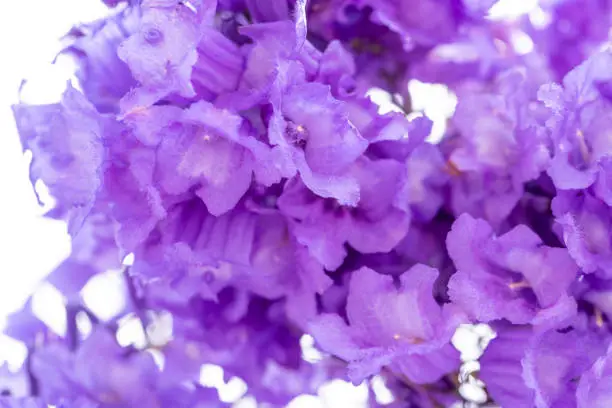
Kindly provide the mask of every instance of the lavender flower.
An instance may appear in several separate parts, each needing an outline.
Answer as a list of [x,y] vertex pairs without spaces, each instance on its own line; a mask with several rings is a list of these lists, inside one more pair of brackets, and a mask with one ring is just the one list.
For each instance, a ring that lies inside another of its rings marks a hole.
[[[32,153],[31,182],[45,185],[55,202],[46,216],[67,222],[72,239],[72,253],[45,278],[45,287],[59,291],[65,310],[65,327],[59,329],[40,316],[36,294],[6,320],[5,334],[26,346],[27,356],[21,367],[1,366],[0,381],[7,384],[0,405],[10,407],[149,408],[233,407],[207,370],[214,366],[224,379],[245,385],[244,396],[265,407],[285,407],[302,394],[315,394],[325,383],[347,379],[369,391],[366,406],[427,408],[493,402],[505,407],[603,407],[609,405],[612,247],[611,53],[601,46],[611,23],[608,2],[555,1],[512,21],[489,19],[494,0],[277,0],[173,0],[103,1],[115,10],[106,18],[71,30],[62,54],[77,61],[79,86],[69,84],[60,102],[47,105],[17,104],[13,110],[24,149]],[[436,120],[412,86],[414,79],[444,85],[458,98],[457,109],[446,124]],[[115,294],[121,303],[109,315],[89,305],[89,290],[110,273],[122,278]],[[471,324],[488,325],[495,333],[490,343],[481,338],[478,356],[462,347],[460,336]],[[369,95],[388,91],[389,106],[379,106]],[[432,129],[445,129],[440,143],[429,143]],[[465,389],[481,385],[483,395],[471,398]]]
[[578,272],[578,268],[566,249],[545,247],[537,235],[523,225],[519,225],[502,236],[496,237],[487,223],[464,214],[456,220],[447,238],[447,249],[458,271],[451,278],[449,285],[449,294],[452,301],[461,305],[476,320],[486,322],[501,319],[506,319],[515,324],[531,323],[535,326],[553,327],[561,325],[576,312],[576,304],[568,291]]
[[[353,273],[349,289],[346,312],[348,325],[336,314],[324,314],[313,322],[310,329],[323,348],[349,362],[349,376],[355,383],[385,367],[417,383],[434,381],[457,366],[459,358],[449,342],[450,337],[463,318],[453,305],[439,306],[433,297],[433,284],[438,274],[434,269],[418,264],[403,274],[400,279],[400,286],[396,290],[392,277],[380,275],[366,267]],[[398,313],[411,315],[409,320],[386,318]],[[411,325],[403,323],[411,320]]]

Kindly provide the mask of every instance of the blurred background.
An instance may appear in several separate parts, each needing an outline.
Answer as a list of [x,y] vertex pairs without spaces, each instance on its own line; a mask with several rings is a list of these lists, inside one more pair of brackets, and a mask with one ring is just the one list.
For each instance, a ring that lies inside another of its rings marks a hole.
[[[95,20],[108,12],[102,3],[94,0],[30,0],[8,2],[0,16],[0,54],[3,62],[0,77],[0,294],[0,327],[7,314],[19,308],[36,287],[39,281],[67,256],[69,251],[69,238],[63,223],[46,219],[42,216],[51,203],[47,200],[46,206],[40,207],[30,184],[28,175],[29,157],[23,154],[10,106],[19,101],[22,80],[28,79],[28,83],[21,90],[22,101],[34,103],[56,103],[75,69],[65,61],[59,64],[51,64],[61,47],[61,38],[75,23]],[[6,337],[0,337],[0,360],[14,360],[20,358],[19,353]]]
[[[99,0],[28,0],[6,2],[0,15],[0,53],[3,63],[0,78],[0,329],[8,314],[20,308],[31,293],[38,291],[33,307],[41,319],[61,331],[63,312],[61,295],[51,288],[39,286],[39,281],[68,255],[70,245],[65,224],[41,217],[52,204],[52,200],[44,195],[44,186],[36,186],[45,203],[41,206],[38,202],[28,179],[29,155],[23,154],[12,115],[11,106],[19,101],[36,104],[57,102],[66,86],[66,81],[73,79],[74,66],[66,58],[51,64],[62,47],[61,37],[76,24],[96,20],[109,12]],[[414,106],[422,109],[437,122],[435,133],[442,135],[446,118],[452,114],[455,102],[445,89],[440,89],[422,84],[413,84]],[[329,407],[356,407],[360,404],[355,400],[365,398],[362,392],[347,383],[340,382],[321,392]],[[502,0],[491,11],[491,18],[510,18],[535,10],[538,0]],[[0,334],[0,360],[19,365],[25,354],[22,345]],[[381,105],[381,110],[390,109],[391,104],[389,96],[373,90],[370,96]],[[291,407],[320,407],[321,402],[314,397],[306,397]],[[112,294],[112,284],[106,292],[98,291],[92,297],[91,301],[107,302]],[[222,373],[214,367],[208,367],[207,381],[219,381],[223,386]],[[470,333],[460,334],[459,341],[469,345]]]

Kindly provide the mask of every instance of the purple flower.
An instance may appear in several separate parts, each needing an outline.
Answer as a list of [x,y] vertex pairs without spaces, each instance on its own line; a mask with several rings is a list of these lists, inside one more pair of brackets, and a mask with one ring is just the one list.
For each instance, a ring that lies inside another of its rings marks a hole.
[[27,346],[30,347],[44,338],[49,333],[49,329],[38,317],[34,315],[32,308],[32,302],[30,298],[21,309],[8,316],[6,326],[3,330],[3,333],[13,338],[22,342]]
[[60,104],[39,106],[17,105],[13,109],[24,149],[31,150],[34,158],[31,164],[30,177],[32,182],[42,180],[49,189],[50,194],[57,200],[56,211],[65,214],[72,234],[78,232],[87,216],[92,209],[102,182],[100,173],[105,156],[102,141],[105,128],[104,120],[91,103],[80,93],[69,84]]
[[193,67],[191,78],[192,84],[197,94],[207,100],[212,100],[217,95],[231,92],[237,89],[244,67],[245,63],[243,54],[240,48],[228,38],[218,31],[212,28],[204,28],[202,31],[202,37],[197,47],[197,59]]
[[496,227],[509,215],[523,194],[523,184],[538,177],[548,164],[549,154],[543,135],[538,131],[534,118],[530,116],[531,97],[528,92],[524,71],[516,69],[505,73],[497,79],[495,92],[479,89],[475,86],[466,87],[458,92],[459,100],[453,123],[460,134],[457,138],[449,139],[446,143],[452,149],[448,157],[450,169],[452,191],[451,204],[456,215],[465,212],[487,219]]
[[360,197],[356,180],[346,174],[350,165],[366,150],[367,142],[359,133],[349,119],[346,105],[333,97],[328,87],[317,83],[306,82],[307,75],[315,63],[307,45],[298,15],[296,22],[286,21],[251,25],[241,31],[256,42],[250,51],[245,72],[237,92],[220,99],[219,104],[241,110],[261,106],[267,127],[267,142],[274,147],[276,161],[284,177],[289,178],[298,173],[305,184],[316,194],[326,198],[335,198],[343,204],[355,204]]
[[[44,280],[65,298],[66,333],[57,336],[34,314],[32,299],[8,318],[4,333],[26,345],[29,356],[15,374],[0,368],[0,381],[20,380],[20,395],[32,394],[33,400],[0,399],[0,405],[31,408],[51,404],[58,407],[228,408],[215,389],[205,387],[208,365],[221,366],[225,381],[237,376],[258,405],[285,407],[298,395],[317,394],[322,384],[340,378],[367,383],[369,407],[434,407],[473,403],[461,383],[474,381],[455,331],[463,323],[489,324],[497,333],[478,362],[487,397],[500,406],[542,408],[604,406],[608,401],[612,258],[612,222],[611,53],[602,49],[565,75],[604,40],[610,21],[608,0],[577,5],[570,1],[547,3],[512,21],[487,17],[494,0],[217,0],[103,0],[109,7],[124,3],[107,18],[72,30],[64,53],[77,58],[81,93],[70,86],[58,104],[36,106],[20,104],[13,108],[24,149],[32,151],[31,180],[47,186],[57,205],[45,215],[69,222],[73,252]],[[426,142],[433,128],[441,126],[411,80],[446,85],[459,101],[439,144]],[[88,290],[110,270],[122,270],[125,307],[108,319],[89,310]],[[134,324],[143,332],[141,340],[124,347],[124,331]],[[367,96],[387,91],[394,112],[381,114],[386,108]],[[383,380],[395,401],[384,405],[378,387]],[[311,342],[322,350],[312,362]],[[546,84],[565,74],[563,85]]]
[[436,299],[448,300],[446,293],[449,274],[455,271],[445,250],[444,239],[451,224],[444,221],[434,222],[425,224],[412,222],[406,235],[396,246],[392,251],[384,253],[362,254],[355,260],[356,266],[366,266],[376,270],[382,274],[398,276],[411,267],[417,264],[424,264],[440,270],[441,274],[435,285],[435,293]]
[[378,114],[378,107],[368,98],[351,98],[348,105],[349,113],[349,118],[363,136],[368,140],[369,144],[366,156],[373,158],[390,158],[400,161],[406,160],[417,147],[425,146],[425,140],[431,132],[433,124],[431,120],[422,114],[410,119],[398,112],[392,112],[382,115]]
[[399,89],[402,77],[406,68],[408,58],[405,52],[402,38],[388,27],[372,18],[373,11],[371,7],[358,4],[354,1],[335,0],[337,1],[316,0],[309,2],[308,24],[310,29],[314,34],[313,41],[320,49],[324,48],[337,47],[334,43],[341,42],[354,60],[354,69],[357,75],[357,87],[366,91],[368,87],[373,86],[394,91]]
[[290,19],[290,11],[287,2],[263,2],[255,0],[245,0],[246,5],[255,22],[266,22],[284,20]]
[[532,406],[534,399],[534,391],[527,387],[523,378],[523,369],[521,363],[533,334],[533,329],[529,326],[513,325],[502,321],[493,326],[496,332],[496,336],[488,345],[483,355],[480,359],[480,367],[479,378],[485,382],[487,389],[496,402],[504,406]]
[[598,86],[599,82],[611,80],[608,68],[612,60],[612,55],[605,50],[594,55],[565,76],[562,87],[556,84],[545,85],[539,90],[538,97],[550,109],[550,116],[546,123],[553,147],[553,156],[548,172],[556,187],[562,190],[587,188],[595,182],[599,168],[598,164],[601,159],[612,153],[612,144],[608,132],[612,118],[612,113],[605,98],[601,97]]
[[[171,160],[165,165],[168,171],[165,185],[179,184],[171,173],[178,170],[178,175],[197,182],[200,186],[195,192],[205,203],[212,215],[219,215],[233,208],[250,187],[254,172],[259,183],[267,185],[280,181],[280,174],[274,167],[273,154],[267,146],[241,130],[242,118],[227,111],[217,109],[208,103],[201,101],[191,106],[184,114],[182,133],[176,140],[167,142],[167,137],[162,141],[158,155],[160,161],[166,158]],[[189,127],[195,125],[195,129]]]
[[544,408],[560,406],[576,407],[576,388],[578,384],[577,380],[582,373],[589,368],[598,357],[605,352],[605,344],[600,337],[592,333],[573,330],[566,333],[551,331],[533,337],[522,361],[524,383],[535,392],[534,405],[538,408]]
[[74,28],[69,34],[72,44],[63,51],[67,54],[76,57],[79,63],[79,68],[77,76],[84,93],[90,102],[101,112],[117,112],[119,108],[119,100],[136,84],[128,67],[117,55],[117,47],[125,38],[136,31],[138,20],[135,11],[129,8],[109,18],[86,25]]
[[398,192],[402,187],[403,177],[401,164],[391,160],[370,161],[364,158],[355,163],[349,173],[357,181],[360,192],[359,203],[355,206],[343,206],[332,198],[322,198],[315,195],[299,180],[290,181],[277,202],[280,210],[295,221],[293,228],[297,240],[307,246],[312,254],[329,270],[335,270],[341,265],[346,254],[345,243],[362,253],[388,252],[405,236],[410,222],[410,215],[399,201]]
[[256,237],[250,259],[250,267],[244,270],[244,275],[239,278],[239,285],[247,288],[254,293],[267,298],[287,297],[288,303],[293,296],[299,303],[302,296],[312,296],[316,293],[323,293],[332,283],[331,279],[325,274],[322,263],[316,259],[300,241],[294,237],[295,230],[281,215],[261,215],[257,217]]
[[7,398],[5,397],[0,399],[0,403],[2,404],[3,408],[47,408],[48,406],[46,403],[38,399],[30,398]]
[[320,82],[331,86],[332,95],[338,99],[348,98],[355,94],[357,85],[354,76],[356,72],[356,68],[354,60],[352,56],[343,46],[339,41],[332,41],[327,46],[323,53],[319,62],[319,67],[316,80]]
[[154,281],[149,287],[152,299],[162,302],[166,308],[175,303],[184,304],[192,297],[197,295],[206,299],[215,299],[217,293],[232,281],[234,265],[246,267],[250,266],[250,256],[255,238],[256,217],[248,212],[236,210],[217,217],[210,214],[199,198],[195,197],[190,200],[179,203],[170,208],[167,217],[156,225],[152,232],[135,253],[134,272]]
[[612,379],[612,373],[610,365],[610,347],[606,354],[595,361],[591,368],[581,376],[576,393],[577,405],[580,408],[592,407],[597,408],[602,408],[607,406],[612,402],[610,394],[610,382]]
[[244,48],[248,53],[244,70],[237,92],[220,98],[219,102],[238,110],[246,110],[258,104],[277,103],[281,93],[288,85],[303,83],[306,79],[306,73],[315,74],[320,53],[307,47],[306,34],[303,27],[305,16],[303,8],[299,8],[295,14],[295,19],[247,25],[240,28],[240,34],[249,38],[253,44]]
[[347,323],[337,314],[323,314],[311,323],[310,330],[321,347],[349,363],[349,376],[353,382],[357,383],[387,367],[392,371],[406,376],[412,381],[419,383],[434,381],[457,366],[458,354],[449,341],[457,326],[462,320],[461,314],[451,305],[439,306],[433,298],[433,286],[438,274],[436,270],[423,265],[416,265],[401,276],[397,288],[392,277],[381,275],[366,267],[354,272],[351,279],[346,309]]
[[[131,356],[123,351],[111,334],[103,329],[98,329],[92,333],[75,354],[60,344],[54,343],[35,353],[33,357],[33,371],[36,376],[45,378],[50,371],[55,372],[54,381],[43,385],[41,392],[50,401],[58,403],[64,400],[78,403],[88,401],[108,404],[125,405],[134,404],[139,400],[153,407],[159,406],[153,393],[155,365],[152,359],[144,354],[135,354]],[[102,362],[107,369],[102,371],[97,369]]]
[[559,326],[576,313],[576,305],[574,299],[568,295],[569,286],[576,279],[578,268],[565,248],[552,248],[543,245],[541,239],[526,226],[520,225],[498,237],[484,220],[474,218],[464,213],[455,222],[447,237],[447,249],[457,269],[449,283],[449,293],[451,301],[463,307],[473,319],[482,322],[487,322],[500,319],[506,319],[515,324],[531,323],[544,328]]
[[160,189],[153,183],[156,164],[155,150],[135,140],[125,128],[119,127],[114,135],[107,140],[106,147],[110,159],[106,163],[103,175],[104,179],[103,183],[104,187],[99,198],[101,208],[105,208],[115,223],[117,245],[126,254],[134,251],[146,238],[158,222],[167,216]]
[[610,225],[611,210],[606,204],[588,193],[578,192],[562,192],[553,200],[552,207],[557,223],[561,228],[561,235],[569,253],[582,270],[587,273],[598,272],[607,277],[612,273],[612,249]]
[[333,98],[326,87],[315,84],[302,84],[287,89],[278,106],[270,121],[269,136],[271,144],[279,146],[280,151],[290,158],[305,185],[317,195],[338,200],[340,204],[355,205],[359,200],[359,187],[356,178],[350,175],[349,167],[366,149],[367,143],[348,119],[342,104]]
[[147,285],[150,299],[165,308],[183,307],[192,297],[202,297],[206,299],[216,299],[218,293],[231,284],[267,298],[273,299],[285,296],[314,296],[314,292],[322,293],[332,282],[325,274],[322,265],[311,256],[306,248],[293,238],[291,229],[284,217],[274,213],[255,213],[239,208],[217,217],[209,213],[198,197],[194,197],[187,201],[176,204],[169,210],[167,218],[159,223],[141,247],[137,251],[133,271],[149,280],[155,280]]
[[443,1],[427,0],[423,1],[403,0],[396,2],[383,0],[378,2],[365,0],[357,2],[362,8],[364,5],[372,7],[372,20],[379,24],[386,26],[400,37],[408,49],[414,42],[426,45],[449,41],[456,32],[458,22],[453,7],[453,1]]
[[427,143],[423,143],[416,147],[412,152],[406,161],[406,172],[407,180],[403,192],[407,198],[412,212],[420,221],[427,222],[432,220],[436,215],[444,203],[445,197],[445,193],[444,189],[447,185],[449,181],[446,164],[442,155],[437,147]]
[[238,376],[246,382],[249,388],[249,392],[261,402],[268,402],[277,406],[285,405],[298,394],[314,392],[323,378],[327,378],[324,368],[313,367],[300,359],[301,352],[298,333],[288,325],[283,312],[282,304],[251,295],[247,292],[232,289],[228,289],[221,292],[217,303],[194,298],[187,308],[174,314],[177,318],[173,326],[175,338],[165,348],[175,361],[172,370],[167,373],[172,382],[177,382],[173,374],[177,369],[183,372],[188,367],[196,368],[203,363],[222,365],[227,376]]
[[599,167],[598,171],[597,178],[593,186],[593,191],[595,196],[606,203],[608,206],[612,206],[612,156],[604,156],[599,160],[598,165]]
[[134,77],[142,86],[137,91],[136,101],[127,103],[129,105],[135,102],[136,106],[127,107],[128,112],[141,106],[142,101],[146,107],[167,95],[174,92],[187,97],[195,95],[191,80],[192,68],[197,59],[196,49],[201,37],[200,27],[209,24],[216,6],[214,0],[204,2],[194,11],[178,0],[159,2],[152,0],[144,0],[140,7],[142,13],[139,30],[122,43],[118,49],[119,58],[127,63]]
[[207,390],[199,386],[186,387],[181,384],[181,378],[174,378],[173,384],[167,384],[162,381],[163,375],[149,353],[119,346],[112,333],[103,328],[97,328],[74,352],[57,343],[52,343],[34,353],[32,367],[33,374],[39,378],[45,378],[52,373],[54,381],[43,384],[41,392],[45,399],[59,405],[66,403],[70,406],[96,406],[101,404],[110,406],[125,407],[133,406],[142,402],[151,407],[164,407],[168,400],[182,408],[194,408],[203,401],[212,407],[222,407],[215,390]]

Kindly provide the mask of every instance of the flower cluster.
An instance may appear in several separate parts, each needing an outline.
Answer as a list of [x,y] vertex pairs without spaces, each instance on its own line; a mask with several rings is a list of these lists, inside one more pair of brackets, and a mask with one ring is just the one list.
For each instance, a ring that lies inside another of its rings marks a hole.
[[[14,114],[24,148],[32,152],[31,180],[44,183],[56,203],[47,216],[66,221],[72,238],[72,253],[46,280],[65,296],[66,333],[53,333],[35,314],[30,301],[7,321],[6,334],[24,343],[29,353],[20,372],[1,371],[0,379],[24,378],[26,386],[6,388],[6,406],[84,408],[108,407],[187,408],[232,406],[206,380],[204,366],[222,366],[226,379],[237,377],[246,384],[247,396],[263,407],[280,407],[336,378],[370,387],[381,378],[394,398],[387,404],[369,393],[369,407],[444,407],[470,400],[462,390],[462,356],[452,341],[458,328],[487,323],[496,334],[479,357],[479,372],[467,375],[487,388],[488,401],[507,407],[607,407],[612,399],[612,122],[612,53],[604,45],[612,20],[612,5],[609,1],[565,0],[544,3],[531,14],[509,21],[489,18],[493,0],[106,0],[111,10],[107,19],[71,30],[64,54],[78,61],[78,84],[69,84],[59,104],[14,106]],[[411,85],[416,81],[446,86],[459,100],[439,142],[431,142],[432,120],[416,107]],[[84,302],[83,287],[108,271],[122,271],[124,306],[114,316],[100,316]],[[144,336],[142,343],[117,340],[127,321],[136,322]],[[369,95],[372,87],[386,92],[395,108],[385,114]],[[320,354],[318,363],[303,358],[303,339],[313,339]]]

